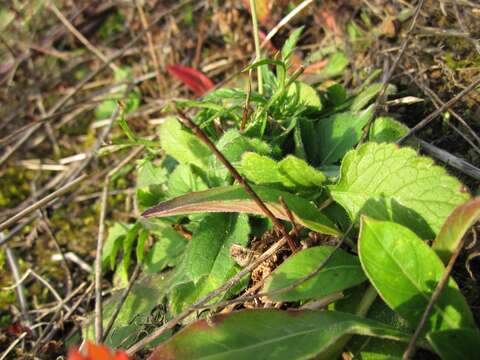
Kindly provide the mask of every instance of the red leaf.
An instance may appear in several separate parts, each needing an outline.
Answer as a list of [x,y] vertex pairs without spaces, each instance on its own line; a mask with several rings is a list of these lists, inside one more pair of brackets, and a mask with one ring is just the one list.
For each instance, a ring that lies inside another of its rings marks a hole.
[[178,65],[171,65],[167,67],[168,72],[174,77],[178,79],[183,82],[186,86],[198,96],[202,96],[203,95],[214,87],[213,81],[197,69],[192,68],[176,64]]
[[86,346],[87,353],[85,355],[77,350],[70,350],[68,356],[68,360],[129,360],[128,356],[123,352],[117,352],[113,353],[110,349],[103,345],[97,345],[87,341]]

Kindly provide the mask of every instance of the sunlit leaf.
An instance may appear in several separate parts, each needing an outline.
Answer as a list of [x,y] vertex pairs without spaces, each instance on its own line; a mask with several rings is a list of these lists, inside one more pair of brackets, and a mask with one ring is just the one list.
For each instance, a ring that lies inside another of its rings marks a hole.
[[476,197],[468,202],[459,206],[450,214],[433,243],[432,248],[442,260],[446,264],[464,236],[471,226],[472,226],[480,219],[480,197]]
[[[241,186],[228,186],[187,194],[162,203],[146,211],[142,215],[145,217],[161,217],[194,213],[215,212],[237,212],[264,215],[262,211]],[[293,214],[296,221],[308,228],[325,234],[338,235],[339,233],[334,224],[308,201],[298,196],[293,195],[289,193],[260,186],[252,187],[277,218],[288,220],[288,215],[278,199],[282,196],[286,204]]]
[[[325,265],[322,270],[309,280],[284,293],[274,294],[268,297],[274,300],[279,301],[291,301],[318,298],[337,292],[356,285],[366,280],[357,257],[349,254],[338,248]],[[298,280],[303,278],[308,275],[313,271],[334,251],[334,247],[326,246],[320,246],[307,249],[299,252],[290,257],[276,269],[268,279],[264,287],[264,291],[270,292],[287,287]]]
[[458,180],[448,175],[444,168],[435,165],[432,159],[420,156],[411,148],[400,148],[393,144],[383,144],[367,143],[348,153],[342,161],[340,181],[330,188],[333,199],[344,207],[352,220],[358,221],[361,213],[379,220],[389,220],[406,226],[415,232],[424,239],[433,239],[440,229],[443,223],[454,208],[469,199],[469,195]]
[[[413,232],[407,228],[395,223],[375,220],[362,216],[362,221],[358,247],[361,264],[368,278],[387,305],[414,325],[418,324],[423,313],[445,269],[443,264],[433,250]],[[431,314],[426,323],[425,332],[459,328],[475,328],[475,323],[467,303],[454,280],[450,278],[438,299],[435,303]]]

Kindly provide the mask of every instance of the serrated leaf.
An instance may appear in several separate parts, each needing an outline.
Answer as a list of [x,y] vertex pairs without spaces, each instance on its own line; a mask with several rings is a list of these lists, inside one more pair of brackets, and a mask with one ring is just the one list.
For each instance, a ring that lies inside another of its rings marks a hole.
[[193,235],[192,239],[186,254],[186,273],[195,283],[205,276],[209,276],[209,282],[212,282],[215,288],[222,285],[228,278],[235,266],[235,262],[230,255],[230,249],[233,244],[237,244],[242,246],[246,246],[248,242],[250,229],[248,222],[248,216],[244,214],[213,213],[206,215]]
[[287,95],[293,97],[298,97],[298,101],[302,104],[306,106],[312,107],[319,111],[322,109],[322,104],[319,96],[314,88],[307,84],[302,82],[297,81],[288,88]]
[[[366,275],[387,305],[414,325],[418,324],[427,305],[445,269],[441,261],[430,247],[413,232],[407,228],[398,224],[390,222],[373,220],[364,216],[362,220],[358,246],[360,260]],[[458,288],[454,280],[450,278],[437,301],[425,326],[425,332],[459,328],[475,328],[475,323],[467,303]]]
[[480,342],[480,335],[477,330],[463,329],[455,329],[451,330],[447,330],[438,332],[433,332],[427,335],[427,337],[430,343],[443,360],[477,360],[479,355],[478,350],[478,345]]
[[390,117],[378,117],[374,122],[371,127],[369,135],[369,140],[374,142],[381,143],[387,142],[388,143],[394,143],[400,138],[408,132],[408,127]]
[[206,145],[201,142],[197,137],[184,128],[175,117],[168,117],[162,125],[159,132],[162,148],[166,153],[174,158],[179,162],[185,164],[193,164],[205,170],[208,166],[208,160],[211,154],[211,152]]
[[446,265],[460,242],[467,232],[480,218],[480,197],[476,197],[468,202],[457,207],[449,216],[443,225],[432,245],[433,249]]
[[333,164],[339,160],[358,143],[362,135],[362,128],[366,125],[373,115],[371,108],[357,113],[347,112],[335,114],[325,119],[320,119],[317,123],[316,128],[316,132],[320,145],[319,158],[319,162],[323,165]]
[[168,358],[195,360],[200,359],[268,359],[272,360],[295,359],[328,358],[330,348],[343,336],[355,334],[408,341],[408,335],[381,323],[345,313],[326,311],[282,311],[271,309],[260,309],[258,310],[245,310],[223,315],[217,315],[210,319],[197,321],[181,331],[158,347],[148,360],[156,360]]
[[[228,186],[187,194],[162,203],[144,212],[141,216],[148,217],[161,217],[194,213],[215,212],[233,212],[248,213],[261,215],[265,215],[241,186]],[[267,187],[257,186],[252,186],[254,190],[278,219],[289,220],[288,215],[283,207],[279,202],[279,198],[282,197],[295,218],[296,222],[312,230],[323,233],[333,235],[339,235],[339,232],[331,221],[319,211],[308,201],[298,196],[293,195],[287,192],[272,189]]]
[[446,218],[455,207],[466,201],[469,197],[458,180],[448,175],[445,169],[434,165],[433,160],[420,156],[411,148],[400,148],[393,144],[381,144],[367,143],[347,154],[342,161],[340,180],[336,185],[330,187],[332,198],[344,207],[352,220],[359,221],[359,215],[364,214],[379,220],[390,220],[408,227],[424,239],[432,239],[439,230]]
[[280,184],[288,188],[299,190],[307,188],[317,188],[319,191],[326,179],[325,175],[307,164],[307,162],[292,155],[289,155],[278,162],[266,156],[262,156],[255,153],[246,153],[242,158],[240,170],[248,180],[255,182],[257,184]]
[[[320,272],[319,272],[312,278],[285,293],[274,294],[268,297],[276,301],[291,301],[304,300],[314,298],[319,298],[348,288],[357,285],[366,280],[357,257],[349,254],[338,248]],[[335,248],[330,246],[319,246],[300,251],[289,258],[278,267],[274,271],[268,279],[264,287],[264,291],[270,292],[287,287],[292,284],[308,275],[333,252]]]

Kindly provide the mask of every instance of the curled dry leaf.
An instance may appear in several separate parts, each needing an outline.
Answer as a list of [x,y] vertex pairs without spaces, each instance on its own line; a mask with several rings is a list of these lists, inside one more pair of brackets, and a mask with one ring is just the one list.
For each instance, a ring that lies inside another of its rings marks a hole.
[[203,95],[214,87],[213,81],[200,71],[196,69],[177,64],[175,65],[170,65],[167,69],[170,74],[181,81],[192,91],[198,96],[202,96]]

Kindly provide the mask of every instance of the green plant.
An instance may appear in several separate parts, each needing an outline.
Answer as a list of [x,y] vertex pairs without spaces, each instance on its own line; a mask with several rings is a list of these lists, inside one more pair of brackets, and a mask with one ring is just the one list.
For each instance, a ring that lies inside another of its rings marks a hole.
[[[308,238],[308,231],[316,232],[322,239],[313,246],[292,254],[283,262],[278,259],[260,291],[270,302],[286,301],[290,310],[256,309],[211,316],[220,307],[243,292],[249,284],[249,271],[224,292],[219,292],[201,307],[190,307],[241,272],[241,267],[231,253],[232,248],[242,248],[250,257],[241,266],[247,266],[259,255],[248,249],[254,236],[264,242],[278,241],[272,223],[244,187],[236,183],[230,172],[202,139],[171,115],[159,129],[160,143],[139,139],[121,118],[120,123],[129,139],[126,145],[146,145],[148,154],[137,166],[137,202],[144,215],[135,224],[116,224],[110,228],[103,259],[105,269],[114,269],[125,285],[134,258],[150,274],[146,280],[137,282],[105,342],[112,347],[129,347],[137,341],[137,334],[146,333],[180,314],[187,327],[171,337],[171,327],[154,341],[160,344],[150,359],[170,357],[181,359],[254,357],[274,359],[335,358],[343,351],[351,351],[360,358],[380,358],[379,347],[390,358],[400,357],[445,270],[445,266],[467,229],[478,216],[479,202],[471,199],[460,183],[430,159],[419,155],[414,149],[393,144],[409,129],[389,117],[374,118],[373,101],[383,85],[373,82],[351,95],[338,83],[322,91],[297,80],[299,72],[289,72],[289,60],[299,34],[295,32],[294,38],[287,41],[278,60],[262,59],[245,70],[260,69],[263,80],[263,94],[236,89],[219,89],[196,101],[178,101],[175,106],[181,111],[196,109],[191,120],[250,184],[254,191],[277,218],[283,220],[297,240]],[[451,277],[435,304],[418,341],[420,347],[437,353],[444,359],[475,358],[471,352],[480,336],[467,303]],[[341,291],[344,299],[334,298],[327,311],[303,310],[303,306],[321,301]],[[116,302],[113,297],[104,309],[104,324],[110,320]],[[359,144],[366,127],[370,129],[366,143]],[[336,246],[326,245],[327,239],[334,236]],[[92,325],[86,327],[87,336],[92,338]],[[455,342],[459,336],[464,344],[459,348]],[[433,248],[427,245],[427,240],[434,240]],[[117,264],[120,249],[124,254]]]

